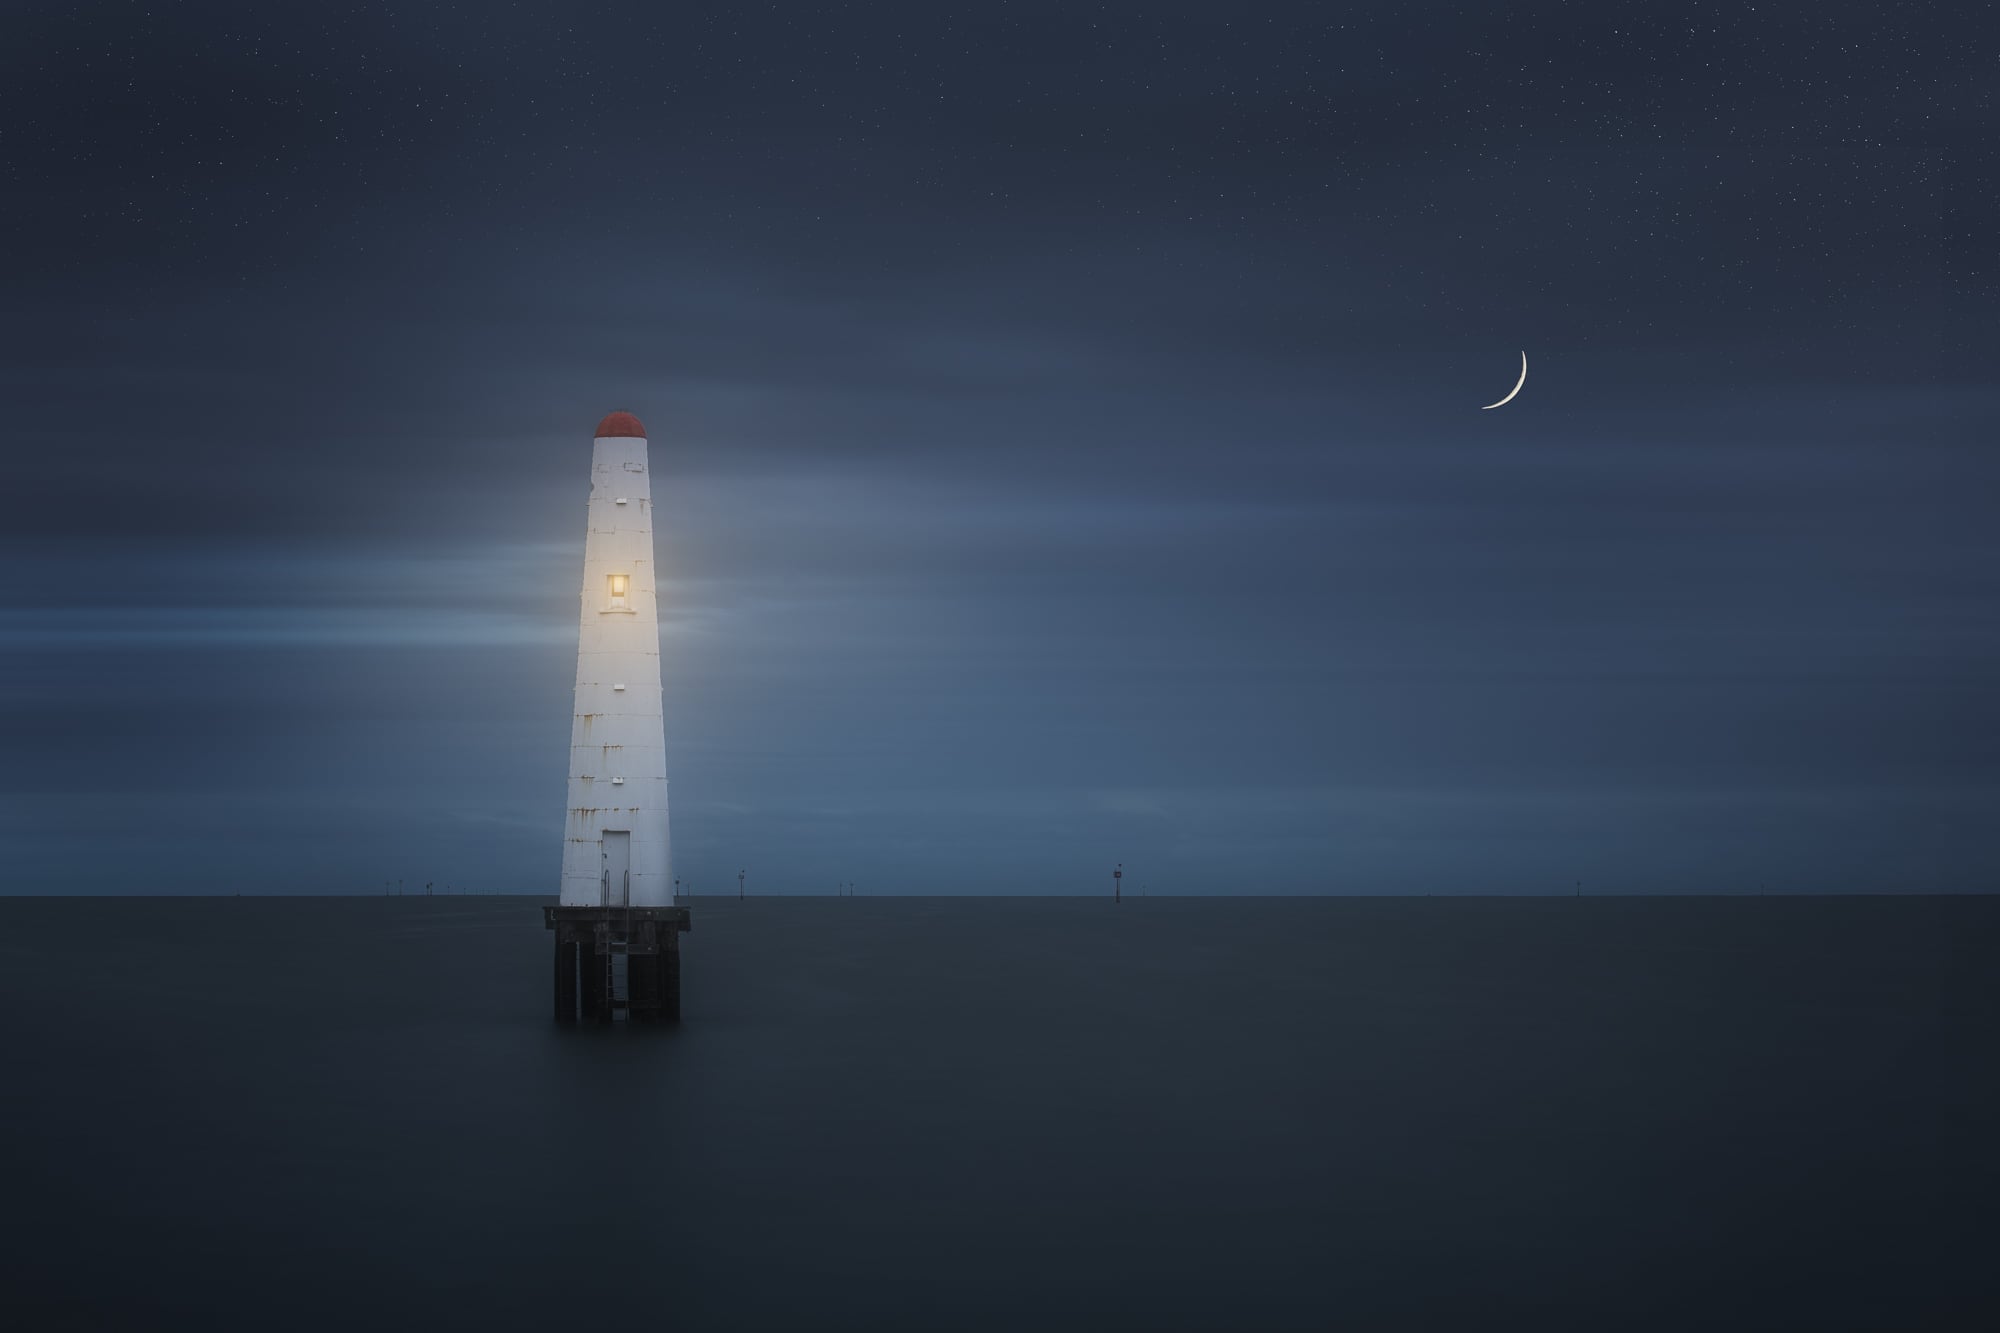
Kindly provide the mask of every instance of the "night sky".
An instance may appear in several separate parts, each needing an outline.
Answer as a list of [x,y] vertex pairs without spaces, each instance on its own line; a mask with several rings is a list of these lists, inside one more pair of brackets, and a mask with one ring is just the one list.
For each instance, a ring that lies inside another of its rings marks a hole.
[[676,870],[696,892],[752,892],[1108,893],[1114,862],[1150,894],[1980,891],[2000,884],[2000,288],[1996,20],[1990,7],[1863,4],[1148,5],[154,4],[11,6],[0,48],[5,480],[0,496],[0,880],[26,892],[556,891],[591,426],[614,407],[637,412],[653,440]]

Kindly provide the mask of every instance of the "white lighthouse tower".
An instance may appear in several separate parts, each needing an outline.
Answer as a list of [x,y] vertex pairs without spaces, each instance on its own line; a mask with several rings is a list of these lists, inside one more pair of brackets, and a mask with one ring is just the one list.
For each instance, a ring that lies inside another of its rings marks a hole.
[[557,931],[556,1002],[558,1018],[608,1019],[618,1010],[651,1017],[678,1017],[678,932],[688,929],[687,912],[676,907],[671,867],[648,441],[639,418],[619,410],[599,422],[593,445],[559,906],[549,912],[547,924]]
[[594,440],[568,782],[568,809],[560,900],[563,906],[650,907],[673,906],[648,443],[641,422],[629,412],[612,412],[599,423]]

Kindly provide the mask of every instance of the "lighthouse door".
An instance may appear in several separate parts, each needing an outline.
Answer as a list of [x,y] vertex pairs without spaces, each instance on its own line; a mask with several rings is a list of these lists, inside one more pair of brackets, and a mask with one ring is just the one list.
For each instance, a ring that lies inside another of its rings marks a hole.
[[625,907],[630,905],[630,832],[606,830],[602,835],[602,860],[604,873],[602,884],[602,905]]

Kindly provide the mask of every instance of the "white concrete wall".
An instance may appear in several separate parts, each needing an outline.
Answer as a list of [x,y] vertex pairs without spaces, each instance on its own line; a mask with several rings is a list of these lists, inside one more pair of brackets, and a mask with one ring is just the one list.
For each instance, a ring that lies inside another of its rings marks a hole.
[[[619,437],[595,439],[581,608],[561,899],[564,905],[590,906],[602,901],[601,836],[606,828],[631,832],[631,904],[662,907],[674,902],[670,851],[651,501],[646,439]],[[629,576],[624,608],[613,607],[608,581],[612,574]]]

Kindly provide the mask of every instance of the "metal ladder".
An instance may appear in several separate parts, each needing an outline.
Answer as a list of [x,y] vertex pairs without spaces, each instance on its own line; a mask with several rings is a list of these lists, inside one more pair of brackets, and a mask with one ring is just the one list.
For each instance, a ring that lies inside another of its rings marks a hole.
[[[607,921],[605,929],[604,984],[603,1009],[607,1021],[615,1016],[617,1005],[617,962],[620,952]],[[631,929],[630,868],[623,871],[622,903],[624,911],[625,939],[624,953],[626,960],[628,1003],[629,1011],[630,983],[630,949]],[[608,874],[606,880],[606,897],[608,901]]]

